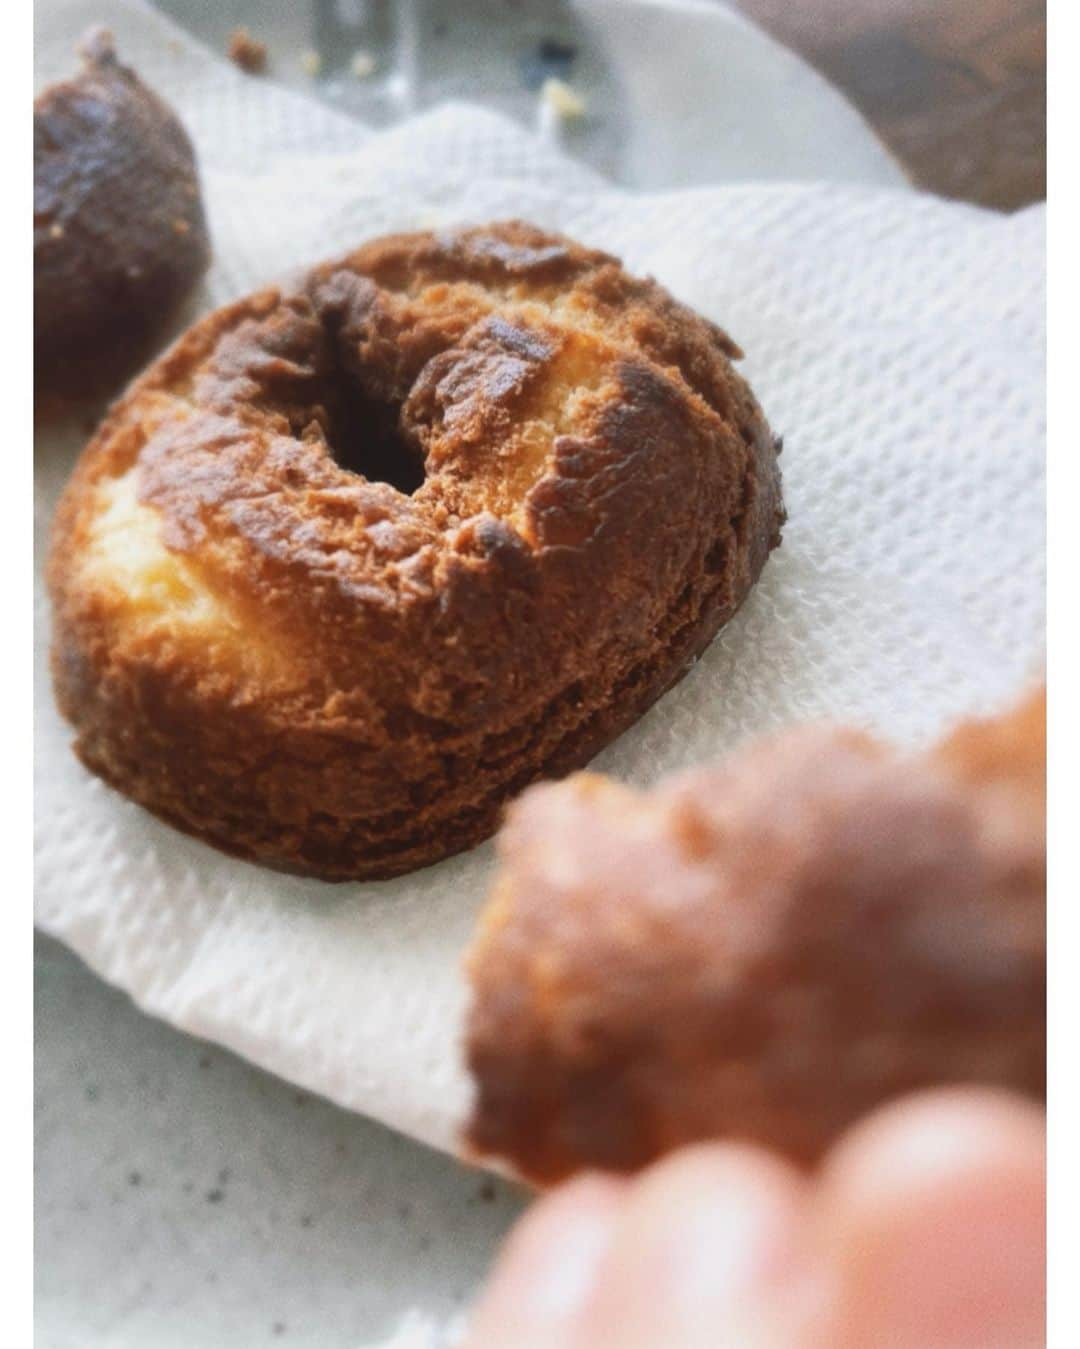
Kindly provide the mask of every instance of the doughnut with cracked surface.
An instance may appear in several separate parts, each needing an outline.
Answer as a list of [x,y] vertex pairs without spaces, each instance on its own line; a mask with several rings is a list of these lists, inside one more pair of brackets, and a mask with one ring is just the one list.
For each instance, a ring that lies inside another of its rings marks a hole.
[[730,363],[738,350],[721,331],[606,255],[513,221],[448,233],[392,236],[214,313],[191,329],[119,402],[84,453],[56,514],[49,572],[55,619],[53,663],[58,704],[77,729],[76,751],[91,770],[170,822],[239,856],[330,879],[388,877],[470,847],[493,831],[504,803],[534,779],[579,767],[669,688],[741,603],[778,540],[783,515],[774,439],[749,388]]

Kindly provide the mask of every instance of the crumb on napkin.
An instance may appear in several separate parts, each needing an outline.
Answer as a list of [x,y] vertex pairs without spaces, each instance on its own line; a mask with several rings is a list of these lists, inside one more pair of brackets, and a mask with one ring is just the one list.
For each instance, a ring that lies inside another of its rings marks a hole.
[[587,102],[583,95],[562,80],[555,77],[548,77],[540,88],[540,100],[543,108],[552,112],[562,121],[578,120],[586,114]]
[[254,38],[246,27],[239,27],[232,32],[229,38],[227,53],[230,60],[241,69],[249,73],[262,73],[267,67],[267,45]]

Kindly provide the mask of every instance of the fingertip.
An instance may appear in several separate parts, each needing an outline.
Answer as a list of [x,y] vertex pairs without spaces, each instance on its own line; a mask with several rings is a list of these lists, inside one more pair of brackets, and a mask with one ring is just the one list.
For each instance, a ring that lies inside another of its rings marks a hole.
[[538,1199],[513,1229],[476,1304],[470,1322],[466,1349],[501,1349],[508,1345],[528,1349],[534,1345],[549,1349],[559,1349],[591,1291],[596,1268],[609,1243],[624,1202],[627,1181],[594,1173],[571,1180],[549,1195]]
[[932,1343],[944,1349],[1017,1349],[1042,1342],[1045,1296],[1045,1118],[1037,1105],[1002,1091],[966,1088],[923,1093],[877,1111],[842,1140],[821,1170],[815,1200],[815,1240],[836,1278],[836,1345],[875,1343],[887,1333],[898,1349]]
[[792,1166],[754,1146],[738,1144],[704,1144],[670,1155],[645,1172],[627,1197],[615,1237],[602,1262],[595,1290],[584,1311],[579,1344],[624,1343],[636,1346],[709,1345],[711,1349],[762,1342],[764,1319],[779,1319],[780,1305],[796,1287],[801,1270],[799,1237],[806,1182]]
[[836,1194],[845,1198],[886,1197],[915,1181],[922,1185],[941,1175],[953,1179],[970,1167],[985,1169],[989,1163],[1021,1162],[1026,1166],[1045,1152],[1045,1112],[1037,1103],[1008,1091],[987,1087],[959,1087],[923,1091],[880,1108],[855,1125],[834,1148],[820,1171],[819,1192],[826,1197]]

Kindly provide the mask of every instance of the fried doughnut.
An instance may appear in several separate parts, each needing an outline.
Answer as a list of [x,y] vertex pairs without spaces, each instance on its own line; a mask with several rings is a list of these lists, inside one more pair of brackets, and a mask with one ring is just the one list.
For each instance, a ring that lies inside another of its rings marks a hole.
[[464,230],[389,237],[214,313],[191,329],[119,402],[83,454],[56,515],[48,575],[54,607],[54,677],[59,706],[77,729],[76,750],[89,769],[165,819],[232,854],[329,879],[388,877],[439,860],[488,836],[504,803],[534,779],[579,767],[671,686],[743,600],[779,538],[782,515],[775,441],[747,384],[733,369],[734,343],[650,281],[632,279],[614,258],[517,222]]
[[473,998],[468,1025],[468,1058],[478,1089],[466,1140],[473,1153],[502,1158],[534,1183],[550,1184],[581,1168],[634,1171],[673,1147],[724,1135],[766,1145],[811,1163],[863,1112],[909,1089],[954,1082],[1001,1084],[1040,1096],[1045,1092],[1045,693],[1000,719],[964,725],[929,754],[901,755],[859,732],[826,728],[798,729],[641,794],[590,773],[529,790],[512,808],[499,840],[501,868],[470,959]]
[[128,373],[201,276],[209,260],[209,244],[192,145],[172,110],[117,59],[110,33],[96,29],[81,45],[81,73],[44,91],[34,103],[34,344],[36,385],[45,396],[93,393]]

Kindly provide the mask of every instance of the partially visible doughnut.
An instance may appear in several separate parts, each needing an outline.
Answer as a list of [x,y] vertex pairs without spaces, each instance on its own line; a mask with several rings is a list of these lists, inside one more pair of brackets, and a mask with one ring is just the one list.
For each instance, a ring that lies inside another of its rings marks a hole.
[[163,818],[234,854],[330,879],[385,877],[424,865],[474,844],[494,830],[503,804],[531,781],[581,765],[673,684],[743,600],[777,541],[783,517],[774,439],[749,388],[730,363],[737,350],[724,333],[609,257],[520,223],[392,237],[216,312],[192,328],[119,402],[84,453],[56,514],[50,564],[56,693],[85,765]]
[[82,68],[75,77],[47,88],[34,103],[34,341],[36,386],[43,395],[90,394],[123,377],[161,331],[207,267],[209,244],[193,150],[185,131],[170,108],[118,60],[110,33],[97,29],[81,47]]
[[473,1152],[501,1158],[537,1184],[550,1184],[581,1168],[632,1171],[680,1144],[723,1136],[755,1141],[810,1163],[861,1113],[907,1090],[952,1081],[999,1084],[1037,1095],[1045,1093],[1045,693],[999,719],[965,725],[928,754],[901,755],[861,733],[829,728],[798,729],[641,794],[589,773],[529,790],[511,809],[498,843],[502,866],[472,950],[468,1058],[478,1091],[467,1137]]

